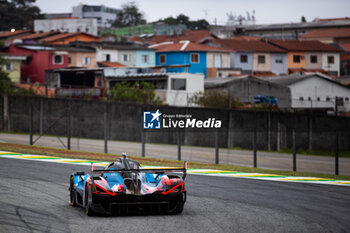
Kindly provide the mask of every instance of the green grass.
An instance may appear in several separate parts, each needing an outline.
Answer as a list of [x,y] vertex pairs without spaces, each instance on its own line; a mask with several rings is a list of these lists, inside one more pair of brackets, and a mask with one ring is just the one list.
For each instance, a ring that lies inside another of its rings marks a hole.
[[[91,160],[112,162],[121,155],[110,154],[96,153],[80,151],[76,151],[36,146],[23,145],[0,143],[0,150],[4,151],[8,151],[29,154],[35,154],[52,156],[56,156],[65,158],[86,159]],[[306,172],[298,172],[278,170],[265,169],[248,167],[237,166],[233,165],[213,164],[202,163],[192,162],[188,162],[188,168],[192,168],[213,169],[234,171],[243,172],[255,173],[276,174],[286,176],[295,176],[316,177],[333,179],[350,180],[350,176],[339,176],[327,174],[312,173]],[[144,157],[128,156],[133,159],[138,160],[142,165],[165,166],[176,166],[180,167],[183,166],[183,161],[179,161],[162,159],[156,159]]]

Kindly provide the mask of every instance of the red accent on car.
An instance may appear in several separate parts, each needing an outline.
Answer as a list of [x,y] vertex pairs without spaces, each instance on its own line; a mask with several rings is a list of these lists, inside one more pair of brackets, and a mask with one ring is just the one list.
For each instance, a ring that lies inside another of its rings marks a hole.
[[175,189],[181,185],[185,184],[184,183],[184,181],[182,181],[182,182],[178,184],[169,190],[168,191],[164,191],[161,193],[165,195],[169,193],[170,193]]

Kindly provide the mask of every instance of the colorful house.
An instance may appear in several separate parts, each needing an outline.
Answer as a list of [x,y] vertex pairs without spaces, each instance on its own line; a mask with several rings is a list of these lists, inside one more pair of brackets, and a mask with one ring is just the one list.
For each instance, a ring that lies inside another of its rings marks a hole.
[[249,74],[267,73],[271,72],[275,74],[287,74],[287,54],[285,50],[265,43],[256,39],[252,40],[244,39],[239,39],[225,39],[209,40],[204,42],[206,44],[226,49],[230,51],[231,62],[230,66],[234,69],[240,69],[242,73]]
[[338,76],[340,71],[340,49],[317,41],[308,41],[286,40],[268,40],[268,43],[286,50],[288,53],[288,69],[289,73],[304,71],[318,72],[322,72]]
[[12,83],[20,83],[21,71],[21,63],[26,60],[26,56],[16,56],[3,53],[0,53],[0,57],[4,60],[5,60],[5,64],[2,68],[4,71],[8,73]]
[[230,68],[230,62],[229,51],[224,49],[211,46],[188,41],[181,41],[177,43],[175,42],[166,42],[150,46],[152,48],[156,50],[156,65],[165,67],[168,72],[179,72],[200,73],[204,74],[205,77],[207,77],[207,69],[214,68]]
[[21,71],[21,82],[35,83],[36,82],[41,83],[45,83],[45,71],[47,70],[68,67],[69,65],[68,53],[65,51],[61,51],[51,46],[35,45],[12,44],[5,52],[8,54],[18,56],[26,56],[26,61],[22,64]]
[[44,39],[39,40],[40,43],[47,44],[68,44],[71,42],[81,41],[82,42],[89,42],[96,41],[100,38],[98,37],[87,33],[81,32],[77,32],[73,33],[62,33],[48,37],[42,38]]
[[105,62],[112,63],[116,62],[128,67],[151,67],[155,66],[155,50],[139,45],[131,43],[125,43],[103,42],[78,42],[73,44],[77,46],[91,47],[96,50],[96,59],[98,63]]
[[65,51],[68,53],[69,59],[68,58],[69,63],[69,67],[79,67],[92,68],[96,68],[97,66],[96,55],[96,51],[94,48],[90,47],[81,47],[61,45],[56,45],[55,48],[60,50],[61,51]]

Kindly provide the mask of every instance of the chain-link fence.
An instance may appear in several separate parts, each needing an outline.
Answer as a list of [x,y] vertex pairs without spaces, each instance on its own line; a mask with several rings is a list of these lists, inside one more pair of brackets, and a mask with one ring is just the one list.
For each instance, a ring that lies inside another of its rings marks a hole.
[[[120,154],[124,151],[132,155],[177,160],[184,160],[205,163],[215,163],[273,169],[303,171],[308,172],[350,175],[350,118],[330,116],[313,113],[302,114],[283,112],[247,111],[161,106],[148,106],[124,103],[77,100],[34,98],[14,96],[9,96],[1,99],[1,125],[3,130],[13,132],[25,132],[35,136],[28,138],[28,143],[32,144],[79,150]],[[157,110],[166,116],[175,116],[180,115],[203,120],[210,119],[220,120],[222,124],[220,128],[179,128],[143,129],[143,112]],[[45,135],[56,135],[58,140],[48,140]],[[318,154],[317,156],[308,154]]]

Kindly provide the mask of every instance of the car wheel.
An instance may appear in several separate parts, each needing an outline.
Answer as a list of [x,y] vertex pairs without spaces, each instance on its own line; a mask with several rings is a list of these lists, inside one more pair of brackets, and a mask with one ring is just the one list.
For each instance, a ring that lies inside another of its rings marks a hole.
[[74,187],[74,183],[73,176],[71,176],[70,179],[70,205],[75,207],[76,205],[77,207],[76,198],[76,191]]
[[94,216],[95,214],[96,213],[92,210],[91,206],[92,196],[90,188],[89,190],[87,185],[86,184],[85,189],[85,204],[86,202],[85,209],[85,213],[89,216]]

